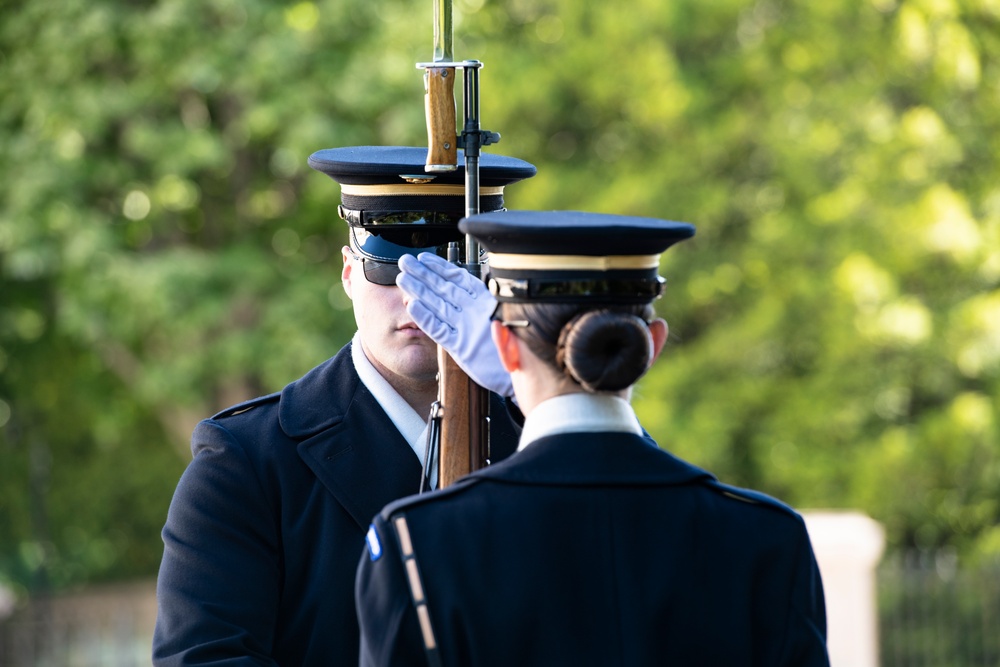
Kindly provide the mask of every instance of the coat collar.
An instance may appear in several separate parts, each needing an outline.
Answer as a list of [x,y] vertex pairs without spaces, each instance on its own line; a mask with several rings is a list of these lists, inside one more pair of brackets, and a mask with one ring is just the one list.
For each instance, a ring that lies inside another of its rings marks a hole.
[[700,480],[715,481],[715,476],[662,450],[650,438],[622,432],[574,433],[548,436],[539,439],[507,460],[473,473],[473,478],[487,478],[522,484],[563,485],[619,484],[624,485],[646,484],[673,485],[689,483]]
[[301,458],[326,488],[364,530],[384,505],[397,498],[418,492],[422,472],[419,461],[413,451],[357,375],[348,344],[334,357],[289,385],[280,393],[279,420],[281,427],[289,437],[299,441],[297,449]]
[[349,343],[340,350],[337,355],[311,370],[302,377],[286,386],[280,393],[279,412],[279,422],[282,429],[288,436],[296,439],[312,435],[335,424],[342,422],[361,383],[353,365]]

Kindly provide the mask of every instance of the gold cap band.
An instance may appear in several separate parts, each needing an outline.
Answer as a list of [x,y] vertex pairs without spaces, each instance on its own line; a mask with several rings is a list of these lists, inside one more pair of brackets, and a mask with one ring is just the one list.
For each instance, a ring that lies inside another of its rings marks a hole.
[[[396,196],[417,195],[440,196],[462,196],[466,193],[464,185],[436,184],[416,184],[400,183],[398,184],[381,184],[371,185],[341,184],[341,190],[342,194],[357,196]],[[503,194],[503,187],[480,187],[480,196],[494,196]]]
[[517,269],[541,271],[545,270],[582,271],[633,270],[659,268],[660,254],[649,255],[589,256],[515,254],[489,253],[489,262],[491,267],[498,269],[517,270]]

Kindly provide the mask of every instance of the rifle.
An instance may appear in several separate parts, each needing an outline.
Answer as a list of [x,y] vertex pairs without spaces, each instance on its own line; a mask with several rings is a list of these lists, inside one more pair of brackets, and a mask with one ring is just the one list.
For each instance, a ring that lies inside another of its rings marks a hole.
[[[425,171],[431,175],[457,169],[457,148],[463,148],[465,160],[465,216],[479,214],[479,160],[481,147],[499,141],[499,134],[481,130],[479,119],[479,70],[483,64],[476,60],[454,61],[452,41],[452,0],[434,0],[434,55],[431,63],[417,63],[417,67],[425,70],[425,109],[428,137],[428,150]],[[444,349],[438,348],[439,381],[438,397],[431,410],[424,478],[429,479],[428,472],[436,453],[438,462],[438,487],[443,488],[462,476],[485,466],[489,458],[489,392],[472,381]],[[447,260],[461,266],[479,278],[483,278],[479,244],[472,236],[466,234],[464,264],[461,260],[458,242],[449,243]],[[462,134],[456,136],[456,108],[454,92],[457,69],[463,70],[464,88],[463,94],[464,122]]]

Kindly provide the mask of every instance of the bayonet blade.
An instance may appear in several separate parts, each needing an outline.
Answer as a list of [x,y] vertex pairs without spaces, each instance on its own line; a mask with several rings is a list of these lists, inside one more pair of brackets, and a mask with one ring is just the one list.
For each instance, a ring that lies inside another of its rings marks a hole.
[[451,62],[453,58],[453,35],[452,12],[452,0],[434,0],[434,41],[433,62]]

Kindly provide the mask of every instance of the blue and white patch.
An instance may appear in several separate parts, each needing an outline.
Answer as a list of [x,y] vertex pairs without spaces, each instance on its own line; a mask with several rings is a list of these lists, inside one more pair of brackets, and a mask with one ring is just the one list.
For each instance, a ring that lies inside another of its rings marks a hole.
[[371,524],[366,536],[366,541],[371,561],[376,561],[382,556],[382,548],[377,531],[376,530],[374,524]]

